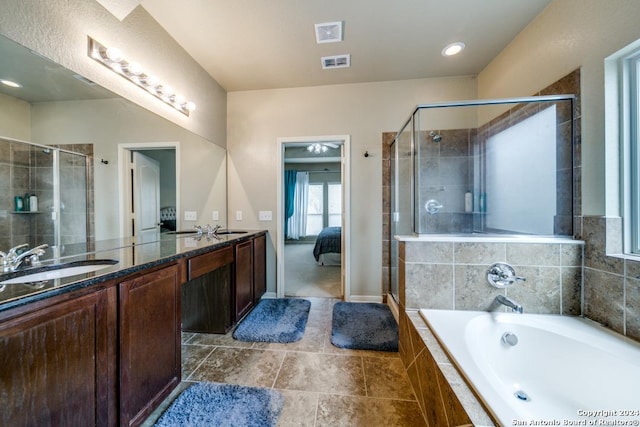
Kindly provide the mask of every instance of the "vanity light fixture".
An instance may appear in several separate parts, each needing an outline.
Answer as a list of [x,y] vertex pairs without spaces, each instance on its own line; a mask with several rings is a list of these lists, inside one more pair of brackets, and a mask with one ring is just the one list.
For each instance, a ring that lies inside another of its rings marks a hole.
[[172,87],[159,81],[159,79],[145,71],[138,63],[126,60],[119,49],[111,47],[108,48],[89,36],[88,39],[88,56],[135,84],[187,116],[196,109],[195,103],[188,101],[182,96],[175,93]]
[[442,56],[446,56],[444,57],[456,55],[464,50],[465,46],[466,45],[462,42],[456,42],[448,45],[441,51]]
[[23,86],[23,85],[17,82],[10,80],[4,79],[0,79],[0,83],[1,83],[6,86],[14,88],[22,88]]

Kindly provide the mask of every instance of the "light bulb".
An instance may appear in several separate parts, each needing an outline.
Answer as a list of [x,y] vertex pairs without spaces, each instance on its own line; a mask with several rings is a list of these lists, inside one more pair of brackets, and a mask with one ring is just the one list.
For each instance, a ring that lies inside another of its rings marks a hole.
[[119,49],[111,47],[106,50],[106,55],[109,60],[116,62],[121,62],[123,59],[122,53]]
[[196,110],[196,104],[193,102],[190,101],[185,104],[185,109],[191,112]]

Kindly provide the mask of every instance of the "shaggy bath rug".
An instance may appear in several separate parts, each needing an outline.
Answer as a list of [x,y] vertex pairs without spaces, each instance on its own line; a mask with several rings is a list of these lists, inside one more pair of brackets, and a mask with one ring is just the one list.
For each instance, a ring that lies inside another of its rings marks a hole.
[[288,343],[300,340],[304,333],[311,304],[308,300],[300,299],[282,298],[278,299],[263,299],[257,305],[236,328],[233,334],[233,338],[240,341],[255,342]]
[[209,383],[205,382],[194,384],[181,393],[164,413],[156,423],[154,427],[173,427],[248,426],[276,426],[284,401],[282,396],[277,390],[255,387],[248,387],[230,384]]
[[398,351],[398,326],[388,306],[384,304],[374,303],[361,303],[339,302],[334,305],[333,311],[331,343],[337,347],[351,349],[385,351]]

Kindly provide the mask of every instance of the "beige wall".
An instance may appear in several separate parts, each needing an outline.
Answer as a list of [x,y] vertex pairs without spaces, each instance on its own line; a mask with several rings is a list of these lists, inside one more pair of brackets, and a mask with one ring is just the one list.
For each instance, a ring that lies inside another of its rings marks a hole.
[[[275,220],[277,209],[277,137],[336,135],[351,135],[351,297],[381,297],[381,272],[382,198],[380,187],[382,181],[381,156],[382,133],[386,131],[398,131],[418,103],[476,98],[476,79],[472,77],[457,77],[360,84],[239,92],[229,92],[228,97],[228,126],[227,130],[229,226],[241,228],[268,228],[272,240],[269,255],[269,268],[275,263],[276,222],[259,222],[257,218],[259,210],[271,210]],[[275,293],[275,270],[268,270],[268,290]],[[235,221],[236,210],[243,210],[244,219],[240,223]],[[372,155],[367,159],[363,155],[366,150]]]
[[[43,144],[94,144],[95,235],[97,240],[119,237],[118,157],[117,152],[118,144],[177,142],[180,147],[180,178],[181,210],[197,211],[198,222],[183,222],[183,229],[196,224],[226,224],[226,153],[224,149],[127,101],[119,99],[103,100],[56,102],[35,104],[32,108],[32,142]],[[213,209],[220,212],[220,221],[211,221]],[[100,159],[108,160],[109,164],[101,164]]]
[[2,136],[25,141],[29,141],[31,137],[31,132],[30,125],[31,119],[30,104],[10,96],[0,94],[0,119],[0,136]]
[[[0,15],[0,34],[13,40],[96,82],[102,86],[223,147],[226,143],[226,93],[166,32],[142,7],[137,7],[122,23],[95,1],[83,0],[3,0]],[[175,90],[197,104],[197,110],[189,117],[185,116],[96,62],[87,56],[87,38],[88,34],[105,45],[119,47],[126,56],[142,64],[161,80],[173,86]]]
[[510,43],[478,76],[478,94],[480,98],[493,98],[531,95],[577,68],[581,68],[582,118],[582,211],[584,215],[604,215],[606,191],[617,191],[617,186],[605,188],[604,97],[604,62],[605,58],[630,43],[640,38],[640,3],[636,0],[555,0]]

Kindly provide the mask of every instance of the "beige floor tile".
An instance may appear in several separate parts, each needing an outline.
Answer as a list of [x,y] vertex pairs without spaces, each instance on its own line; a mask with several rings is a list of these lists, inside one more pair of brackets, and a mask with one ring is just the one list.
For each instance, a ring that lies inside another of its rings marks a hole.
[[372,397],[382,397],[392,399],[411,400],[415,400],[411,385],[401,360],[396,358],[363,357],[365,375],[367,392],[367,396]]
[[189,344],[210,345],[215,346],[238,347],[245,348],[249,348],[253,346],[253,342],[246,342],[235,340],[232,336],[232,331],[224,335],[218,334],[209,334],[195,333],[193,337],[188,341]]
[[187,379],[191,374],[214,349],[212,346],[190,345],[182,344],[182,378]]
[[210,381],[251,386],[272,387],[286,352],[225,347],[217,347],[193,373],[187,380],[192,381]]
[[317,406],[319,394],[318,393],[284,390],[278,390],[284,396],[284,405],[278,421],[278,427],[291,427],[295,426],[300,427],[313,427],[315,423]]
[[362,366],[362,359],[359,357],[297,352],[287,352],[274,388],[282,389],[356,395],[365,395],[366,391]]
[[409,401],[351,396],[328,395],[320,395],[315,427],[329,426],[333,427],[337,426],[396,427],[418,427],[426,425],[415,401]]

